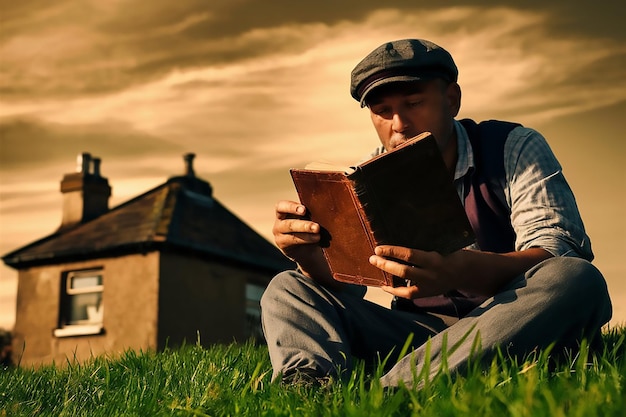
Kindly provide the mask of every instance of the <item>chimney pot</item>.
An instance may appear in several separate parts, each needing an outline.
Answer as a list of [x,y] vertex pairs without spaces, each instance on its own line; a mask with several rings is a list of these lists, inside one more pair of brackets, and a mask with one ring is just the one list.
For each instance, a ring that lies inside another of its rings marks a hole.
[[186,167],[186,171],[185,175],[187,176],[194,177],[195,175],[194,169],[193,166],[193,161],[196,155],[193,153],[188,153],[183,156],[185,163]]
[[93,174],[94,176],[99,178],[101,175],[100,170],[101,162],[101,158],[94,158],[92,159],[93,165]]
[[89,174],[89,169],[91,157],[91,154],[86,152],[82,152],[84,153],[79,154],[77,158],[77,166],[76,171],[85,174]]

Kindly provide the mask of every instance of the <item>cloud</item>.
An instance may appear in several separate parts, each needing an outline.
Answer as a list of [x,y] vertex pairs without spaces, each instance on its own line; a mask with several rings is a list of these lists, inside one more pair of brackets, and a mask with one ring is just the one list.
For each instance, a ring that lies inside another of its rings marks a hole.
[[294,30],[275,37],[258,37],[258,22],[249,21],[250,26],[231,25],[239,20],[229,14],[225,2],[212,2],[210,12],[205,2],[196,0],[183,2],[117,2],[56,2],[52,5],[39,5],[28,19],[23,17],[23,6],[10,7],[6,33],[0,44],[0,52],[4,62],[0,90],[7,101],[29,98],[71,97],[100,94],[121,90],[136,84],[152,81],[176,69],[196,68],[207,65],[221,65],[279,52],[292,52],[316,40]]
[[99,157],[112,157],[124,159],[131,157],[135,158],[151,154],[169,154],[183,151],[179,144],[145,133],[139,132],[119,120],[105,120],[88,124],[76,124],[66,125],[26,118],[7,118],[0,121],[0,161],[3,171],[26,168],[30,169],[47,165],[61,163],[69,167],[70,158],[83,152],[89,152]]
[[[210,66],[230,65],[269,55],[292,55],[303,51],[323,41],[318,30],[309,30],[311,26],[337,27],[346,24],[362,27],[380,10],[380,2],[364,1],[297,3],[284,1],[260,2],[256,1],[190,0],[179,2],[156,0],[149,3],[136,0],[82,1],[63,0],[52,2],[32,1],[27,3],[4,0],[2,4],[3,16],[3,31],[0,37],[0,54],[3,58],[0,82],[0,90],[5,100],[15,101],[32,98],[71,97],[106,94],[158,79],[173,71],[183,71]],[[617,15],[620,7],[610,1],[601,8],[590,8],[580,2],[520,2],[509,2],[509,8],[549,16],[540,23],[546,38],[570,37],[574,34],[606,39],[618,43],[625,38]],[[394,4],[396,20],[381,28],[367,28],[376,32],[382,29],[390,34],[405,21],[404,17],[419,16],[419,20],[410,29],[411,38],[432,31],[440,16],[440,6],[415,7],[413,1],[399,1]],[[446,21],[440,32],[474,32],[485,29],[482,25],[499,6],[489,1],[475,1],[470,19]],[[469,3],[458,0],[445,3],[449,10]],[[527,33],[519,33],[519,37],[526,37]]]
[[[145,161],[119,167],[119,175],[141,176],[149,172],[160,177],[179,167],[179,158],[171,158],[171,153],[196,152],[212,173],[271,170],[303,165],[312,159],[331,158],[342,164],[354,163],[376,145],[377,141],[367,121],[367,111],[359,108],[348,95],[349,73],[356,62],[377,45],[390,39],[414,36],[417,26],[424,37],[434,39],[452,52],[460,68],[460,80],[464,92],[463,117],[514,119],[530,125],[559,116],[610,105],[626,99],[626,86],[619,62],[626,49],[622,44],[579,36],[550,39],[545,30],[549,18],[547,14],[502,8],[486,9],[465,7],[404,13],[393,8],[370,13],[362,23],[340,20],[331,25],[316,23],[296,27],[289,23],[267,28],[252,29],[228,40],[241,51],[251,45],[294,44],[292,52],[280,48],[228,64],[214,63],[196,68],[176,69],[156,79],[104,94],[22,101],[0,108],[2,163],[3,169],[12,169],[24,164],[62,162],[67,167],[67,157],[86,150],[104,158],[105,164],[132,159]],[[174,60],[179,52],[163,48]],[[33,151],[27,152],[21,143],[31,143]],[[66,172],[56,164],[57,172]]]
[[481,117],[521,118],[534,123],[546,119],[618,103],[626,98],[626,82],[621,74],[626,57],[626,46],[622,43],[576,34],[565,37],[551,38],[547,29],[552,16],[535,12],[521,12],[517,10],[499,8],[490,10],[468,9],[463,19],[479,22],[483,29],[472,32],[461,26],[457,31],[447,31],[444,36],[450,43],[449,49],[455,58],[460,69],[460,83],[470,99],[465,101],[462,111]]

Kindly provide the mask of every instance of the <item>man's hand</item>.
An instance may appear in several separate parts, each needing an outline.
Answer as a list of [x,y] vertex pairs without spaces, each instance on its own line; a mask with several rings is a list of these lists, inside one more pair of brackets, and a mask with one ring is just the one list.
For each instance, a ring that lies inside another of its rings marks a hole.
[[502,254],[472,250],[460,250],[444,257],[436,252],[429,252],[395,246],[384,245],[376,248],[375,253],[370,259],[371,264],[398,277],[412,281],[414,285],[407,287],[381,287],[385,292],[404,298],[412,299],[443,294],[454,289],[482,295],[491,296],[517,276],[525,272],[538,263],[552,256],[546,251],[540,248],[533,248],[522,251]]
[[273,233],[277,246],[290,258],[297,261],[300,254],[312,251],[320,239],[320,227],[318,224],[306,219],[306,207],[296,202],[283,200],[278,202],[276,206],[276,217],[273,229]]
[[445,293],[454,288],[452,281],[455,272],[450,269],[450,263],[445,261],[444,257],[435,252],[429,252],[396,246],[380,246],[375,249],[375,255],[369,258],[371,264],[400,278],[411,281],[414,285],[405,287],[394,287],[386,286],[380,287],[386,292],[399,297],[410,299],[433,296]]
[[334,285],[336,281],[332,279],[329,269],[319,245],[320,237],[320,225],[308,219],[306,207],[296,202],[284,200],[278,202],[275,209],[276,217],[273,229],[275,243],[286,256],[297,262],[304,275],[330,285]]

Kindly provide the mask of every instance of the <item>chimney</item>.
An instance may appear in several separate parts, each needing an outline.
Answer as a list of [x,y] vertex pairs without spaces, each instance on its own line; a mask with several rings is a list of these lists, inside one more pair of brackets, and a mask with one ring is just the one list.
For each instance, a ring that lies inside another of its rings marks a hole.
[[169,178],[167,183],[176,183],[181,184],[188,190],[211,197],[212,195],[212,186],[206,181],[196,176],[193,164],[196,155],[193,153],[187,153],[183,155],[183,159],[185,168],[184,175],[180,176],[174,176]]
[[111,189],[106,178],[102,177],[100,173],[100,168],[101,160],[98,158],[94,158],[88,153],[83,153],[77,156],[77,163],[76,172],[65,174],[61,182],[60,189],[63,195],[63,212],[62,223],[58,231],[64,230],[96,218],[108,211],[108,201],[111,194]]

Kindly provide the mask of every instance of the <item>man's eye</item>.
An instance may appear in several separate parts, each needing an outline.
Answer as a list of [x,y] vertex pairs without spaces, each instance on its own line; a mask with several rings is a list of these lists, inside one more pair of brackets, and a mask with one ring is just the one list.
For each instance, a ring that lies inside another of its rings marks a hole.
[[420,100],[418,101],[412,101],[408,103],[408,106],[411,107],[417,107],[421,105],[422,103],[422,101]]
[[373,113],[380,116],[385,116],[390,114],[391,113],[391,109],[387,107],[378,107],[372,109]]

